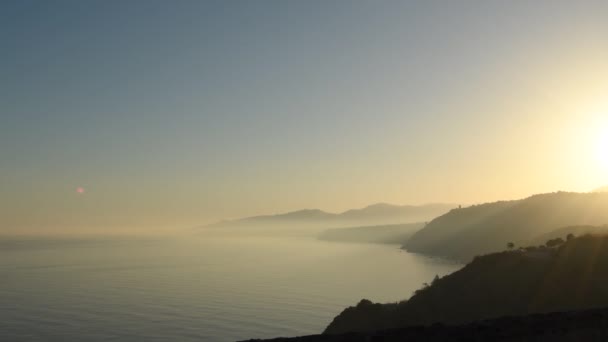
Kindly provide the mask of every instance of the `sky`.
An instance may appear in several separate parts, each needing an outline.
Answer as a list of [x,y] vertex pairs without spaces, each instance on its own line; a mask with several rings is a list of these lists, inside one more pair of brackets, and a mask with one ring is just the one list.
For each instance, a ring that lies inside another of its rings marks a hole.
[[533,194],[560,190],[588,191],[608,183],[608,1],[354,1],[7,1],[0,3],[0,233],[113,232],[172,231],[229,218],[313,208],[335,212],[379,202],[400,204],[447,203],[469,204],[526,197]]

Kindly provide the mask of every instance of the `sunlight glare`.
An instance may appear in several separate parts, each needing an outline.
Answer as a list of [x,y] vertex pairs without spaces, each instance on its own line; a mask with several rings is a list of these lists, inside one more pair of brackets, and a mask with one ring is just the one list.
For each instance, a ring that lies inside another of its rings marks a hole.
[[599,134],[597,145],[597,149],[596,153],[598,161],[600,165],[603,169],[608,170],[608,128],[603,128]]
[[590,155],[594,160],[596,172],[599,172],[604,179],[604,173],[608,172],[608,104],[604,103],[601,105],[595,106],[594,110],[590,111],[589,120],[586,124],[587,126],[586,133],[587,137],[582,139],[588,139],[587,146]]

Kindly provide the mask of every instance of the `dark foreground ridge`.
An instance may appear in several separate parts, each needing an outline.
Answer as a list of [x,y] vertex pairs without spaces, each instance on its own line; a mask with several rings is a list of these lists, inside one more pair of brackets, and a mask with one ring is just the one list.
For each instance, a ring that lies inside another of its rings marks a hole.
[[337,334],[352,332],[367,332],[438,323],[457,325],[488,319],[510,316],[521,316],[544,313],[577,311],[608,307],[608,236],[588,236],[570,239],[555,247],[535,247],[480,256],[460,270],[444,277],[436,279],[416,292],[410,299],[399,303],[379,304],[363,299],[357,306],[347,308],[333,320],[324,333]]
[[608,325],[608,236],[588,235],[576,238],[570,234],[565,241],[561,239],[548,241],[546,246],[524,248],[480,256],[460,270],[441,278],[437,277],[431,283],[416,291],[411,298],[397,303],[379,304],[363,299],[356,306],[347,308],[332,321],[321,336],[305,337],[294,341],[482,341],[489,340],[512,341],[608,341],[606,330]]
[[[599,342],[608,340],[608,309],[597,309],[583,311],[556,313],[538,314],[514,317],[507,317],[480,321],[463,325],[453,326],[438,324],[427,326],[418,326],[374,332],[349,333],[337,335],[316,335],[288,338],[278,338],[263,341],[285,342],[368,342],[419,341],[432,342],[455,341],[517,341],[521,342],[536,341],[550,341],[554,342],[571,341]],[[248,340],[252,341],[262,341],[264,340]]]

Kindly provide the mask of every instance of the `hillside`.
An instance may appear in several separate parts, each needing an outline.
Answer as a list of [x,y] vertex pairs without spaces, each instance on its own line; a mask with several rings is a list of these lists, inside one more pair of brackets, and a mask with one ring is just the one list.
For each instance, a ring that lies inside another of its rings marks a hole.
[[340,228],[329,229],[322,232],[318,238],[321,240],[329,241],[350,242],[381,243],[399,244],[406,240],[425,225],[424,223],[408,223],[404,224],[385,225],[371,226],[367,226]]
[[601,226],[608,223],[608,192],[590,193],[573,193],[559,192],[555,193],[537,195],[521,200],[490,203],[455,209],[433,220],[404,243],[403,247],[411,252],[421,253],[467,261],[471,260],[474,256],[504,250],[506,242],[513,242],[518,246],[530,244],[534,239],[565,226],[577,226],[586,225]]
[[437,323],[458,324],[506,316],[518,316],[539,313],[558,312],[608,307],[608,236],[584,236],[575,238],[556,248],[539,248],[522,251],[502,252],[478,257],[459,271],[434,281],[416,292],[409,300],[392,304],[375,304],[363,299],[356,307],[346,308],[326,329],[325,334],[336,334],[354,331],[371,331]]
[[608,225],[599,226],[585,225],[579,226],[570,226],[559,228],[548,233],[536,237],[530,241],[529,245],[540,245],[545,244],[545,242],[549,240],[558,238],[562,238],[562,239],[570,234],[577,236],[590,235],[604,235],[608,234]]
[[505,317],[494,319],[484,320],[462,325],[451,325],[435,324],[428,326],[418,326],[369,332],[355,332],[331,335],[315,335],[286,338],[278,338],[266,340],[249,340],[249,342],[263,341],[274,342],[368,342],[372,341],[393,342],[413,341],[442,342],[467,341],[476,342],[494,341],[511,342],[571,342],[575,341],[598,342],[605,342],[608,335],[608,308],[589,310]]

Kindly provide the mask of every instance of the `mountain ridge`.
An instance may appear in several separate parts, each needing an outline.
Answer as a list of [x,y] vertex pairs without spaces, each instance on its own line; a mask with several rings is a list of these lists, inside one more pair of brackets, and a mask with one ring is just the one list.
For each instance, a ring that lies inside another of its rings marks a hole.
[[385,203],[375,203],[359,209],[350,209],[342,212],[336,213],[327,212],[319,209],[304,209],[277,214],[267,215],[260,215],[230,220],[224,220],[214,223],[202,226],[199,228],[213,228],[262,224],[269,224],[290,222],[304,224],[309,223],[328,224],[331,226],[337,225],[341,227],[348,223],[358,224],[359,223],[388,224],[411,223],[430,220],[435,217],[442,214],[455,207],[453,204],[433,203],[420,205],[397,205]]

